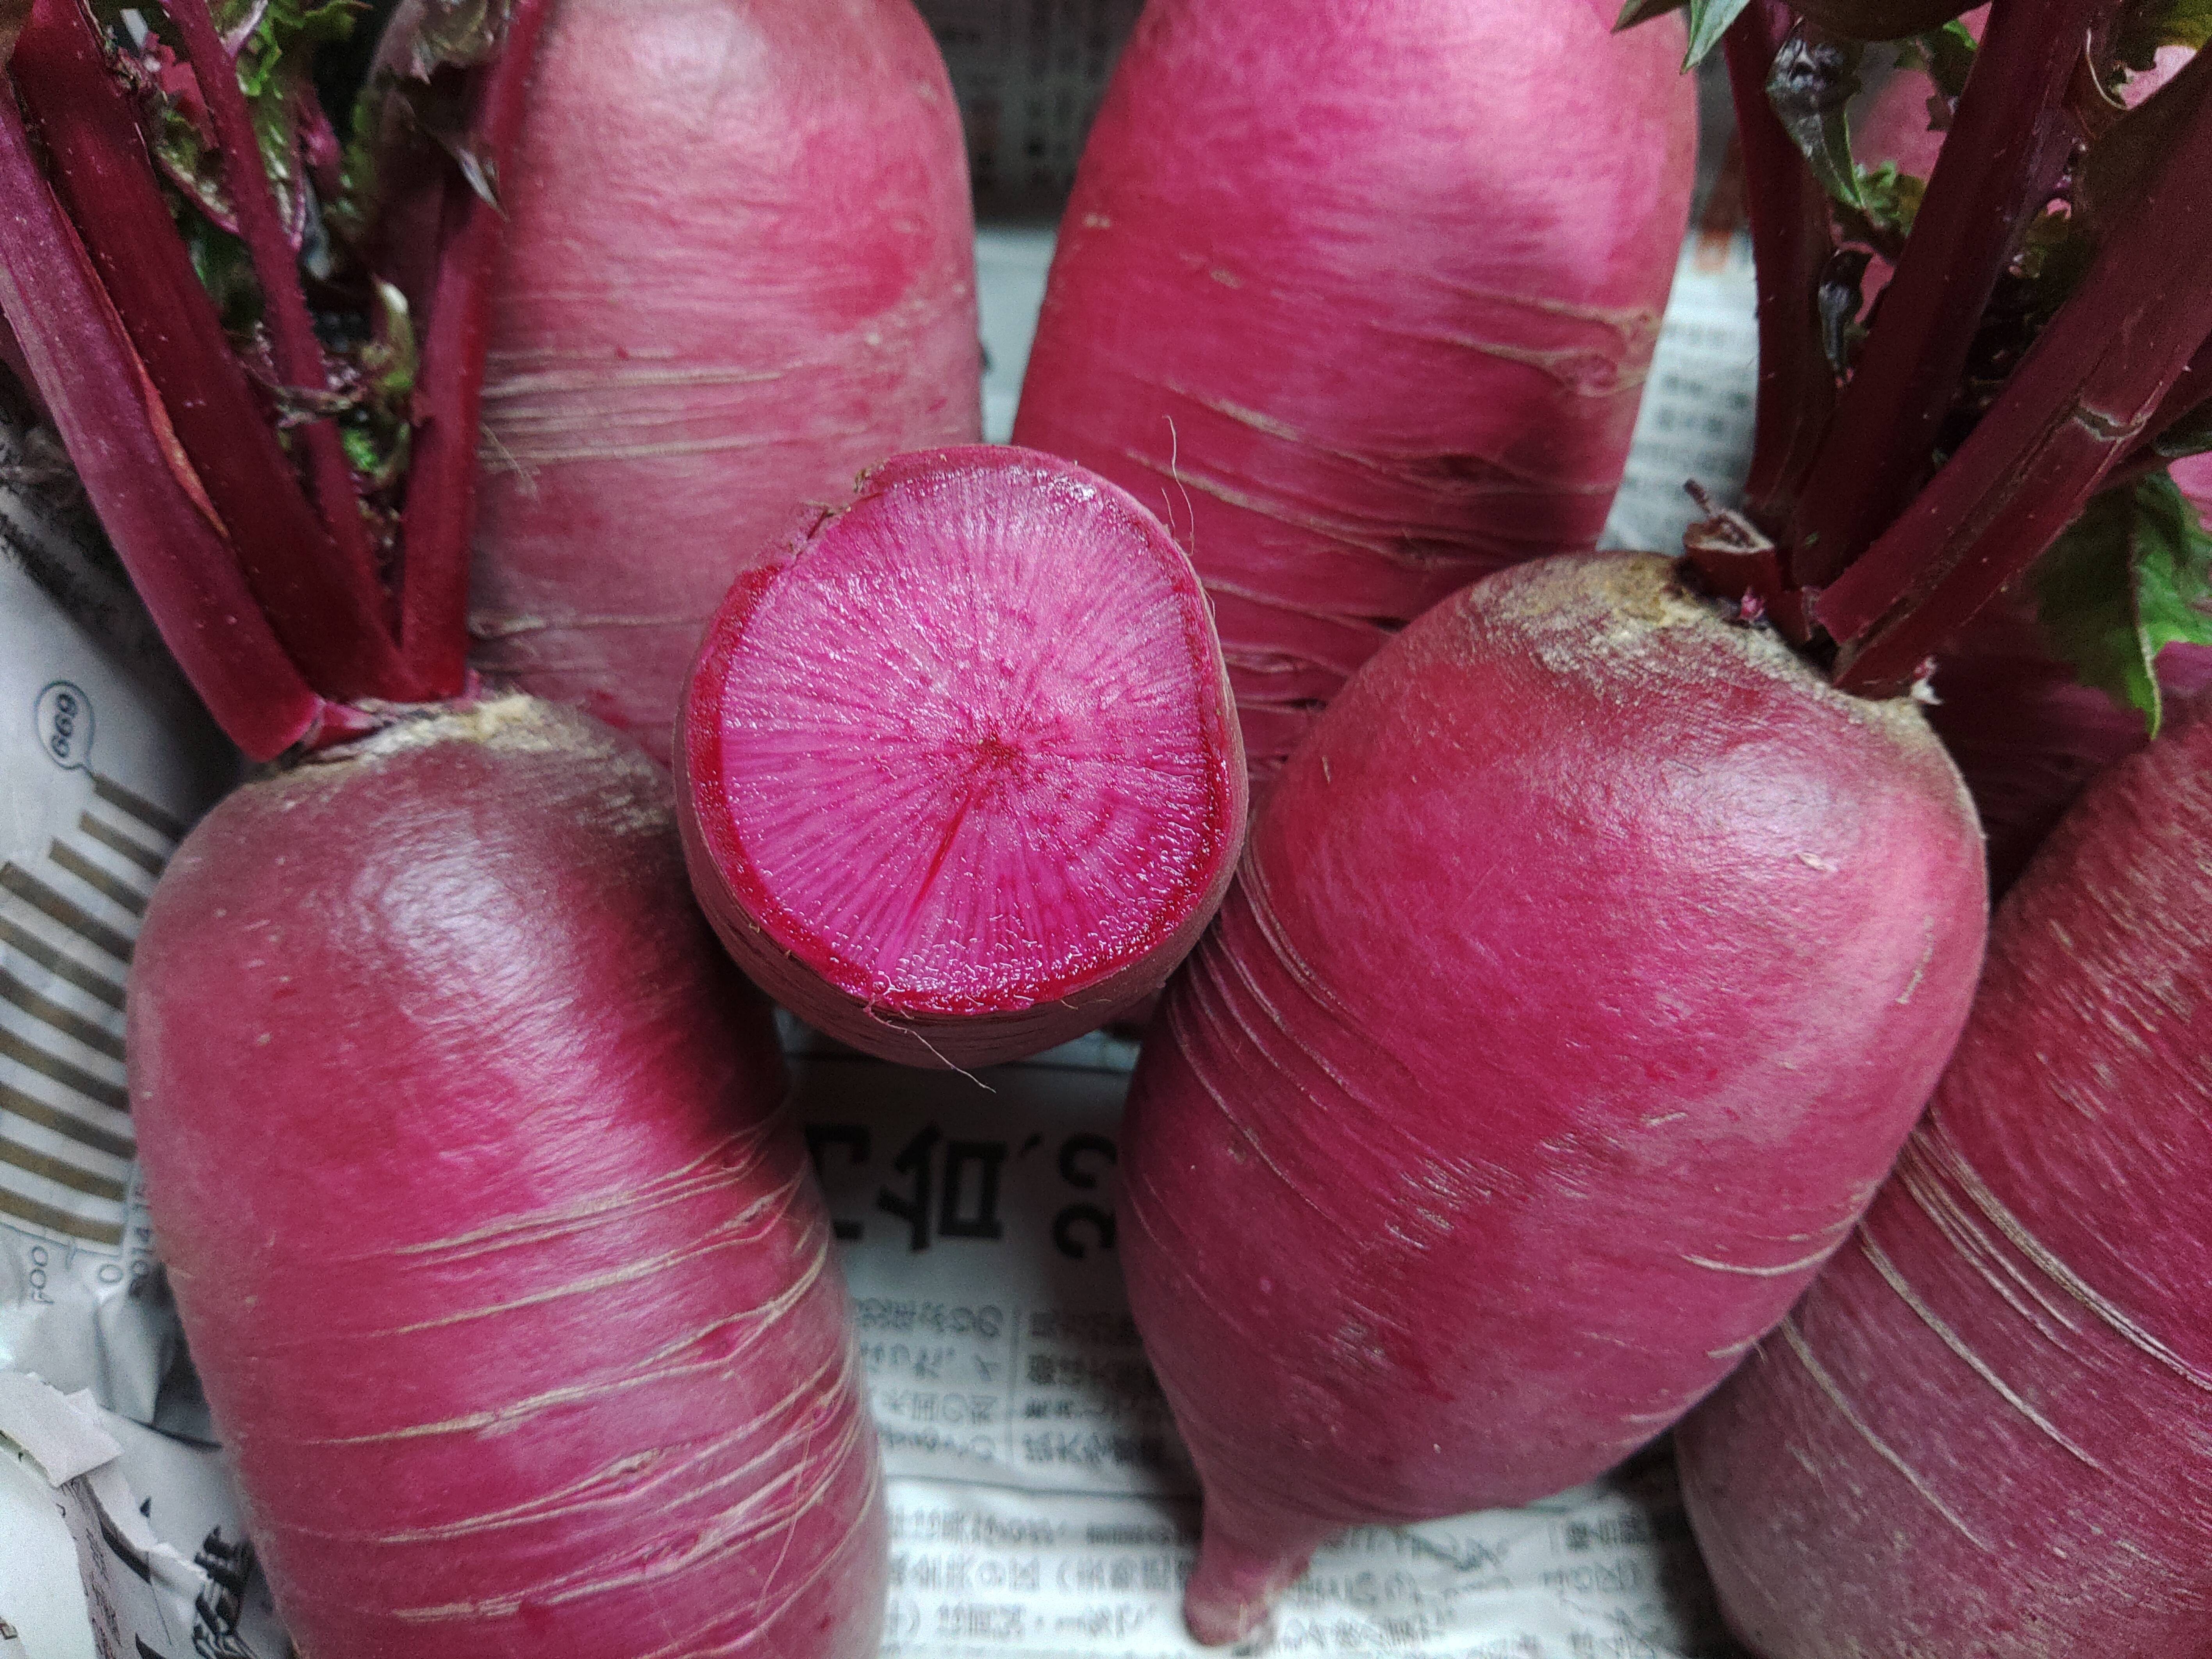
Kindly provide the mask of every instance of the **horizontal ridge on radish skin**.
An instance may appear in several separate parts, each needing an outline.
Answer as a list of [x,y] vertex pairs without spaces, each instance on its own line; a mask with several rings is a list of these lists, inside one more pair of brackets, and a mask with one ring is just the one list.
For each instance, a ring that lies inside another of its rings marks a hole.
[[1156,989],[1194,942],[1226,890],[1245,825],[1243,763],[1221,658],[1195,573],[1164,528],[1127,494],[1068,462],[1009,447],[976,447],[904,455],[868,475],[844,508],[814,514],[740,577],[711,626],[688,689],[677,736],[683,828],[695,889],[738,963],[784,1006],[854,1046],[909,1064],[968,1066],[1016,1058],[1082,1034]]
[[478,669],[606,719],[666,763],[680,690],[703,630],[739,567],[805,503],[842,498],[856,473],[897,452],[980,438],[980,367],[971,216],[959,114],[936,45],[909,0],[562,0],[539,45],[527,119],[500,188],[512,220],[493,299],[471,620]]
[[2204,1659],[2212,1634],[2212,702],[2202,697],[2157,740],[2091,783],[1998,909],[1972,1018],[1924,1119],[1867,1217],[1783,1327],[1679,1431],[1685,1498],[1731,1626],[1764,1659],[2057,1659],[2058,1656]]
[[1259,9],[1237,0],[1154,0],[1138,22],[1088,139],[1061,230],[1014,429],[1015,441],[1073,458],[1131,490],[1184,541],[1212,593],[1255,782],[1271,777],[1321,705],[1401,626],[1490,568],[1595,544],[1616,490],[1687,219],[1695,122],[1675,22],[1613,39],[1593,7],[1540,0],[1402,0],[1394,6],[1303,0]]
[[665,775],[632,745],[572,711],[515,696],[417,716],[233,793],[188,837],[154,896],[130,984],[130,1079],[154,1223],[202,1376],[287,1626],[316,1659],[873,1659],[881,1636],[886,1549],[878,1467],[823,1203],[784,1101],[783,1066],[766,1006],[737,976],[690,905]]
[[1595,1476],[1668,1428],[1778,1321],[1872,1197],[1966,1018],[1987,905],[1978,827],[1958,775],[1910,700],[1874,702],[1837,692],[1778,639],[1679,586],[1675,564],[1648,555],[1541,560],[1492,575],[1433,610],[1369,662],[1316,725],[1266,799],[1222,915],[1167,993],[1133,1076],[1121,1147],[1123,1266],[1139,1328],[1206,1487],[1206,1528],[1185,1616],[1202,1640],[1241,1638],[1316,1547],[1337,1530],[1527,1503]]

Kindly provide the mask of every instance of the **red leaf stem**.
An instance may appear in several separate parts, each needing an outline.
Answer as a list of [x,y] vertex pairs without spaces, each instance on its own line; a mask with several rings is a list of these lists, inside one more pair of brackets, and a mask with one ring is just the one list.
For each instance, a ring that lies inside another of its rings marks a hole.
[[1808,479],[1790,537],[1796,579],[1809,587],[1829,585],[1880,534],[1929,472],[1939,428],[1957,394],[1978,324],[2023,231],[2055,191],[2078,135],[2063,102],[2094,24],[2115,0],[2008,0],[1996,7],[1915,222],[1851,379],[1838,400],[1830,436]]
[[1869,695],[1893,693],[1990,598],[2043,553],[2141,437],[2212,333],[2212,283],[2172,276],[2212,270],[2212,55],[2200,55],[2160,95],[2185,100],[2185,110],[2142,198],[2112,225],[2085,279],[2035,343],[1970,437],[1900,519],[1817,600],[1818,618],[1845,647],[1834,678],[1840,688]]
[[[76,0],[38,0],[12,59],[12,78],[42,137],[57,190],[92,260],[107,296],[124,319],[133,346],[131,375],[150,374],[185,455],[260,608],[294,661],[331,697],[404,696],[409,681],[378,612],[366,611],[335,578],[336,552],[268,422],[173,225],[125,94],[108,72],[99,43]],[[92,373],[52,358],[46,374],[69,377]],[[58,399],[68,389],[42,376],[43,394]]]
[[72,227],[48,185],[12,98],[0,89],[0,303],[109,537],[176,659],[224,731],[252,758],[266,761],[316,732],[325,706],[294,666],[247,586],[234,550],[212,521],[199,482],[170,428],[166,410]]
[[[168,0],[167,10],[180,33],[216,136],[230,199],[260,288],[276,370],[288,386],[324,393],[332,389],[299,276],[297,257],[264,165],[258,138],[238,76],[235,58],[216,27],[206,0]],[[332,585],[344,589],[349,615],[382,617],[390,615],[390,604],[377,579],[373,548],[360,512],[353,474],[335,421],[324,418],[295,428],[293,440],[303,450],[322,520],[333,544]]]
[[1766,82],[1775,57],[1793,26],[1793,14],[1778,0],[1753,0],[1724,36],[1724,49],[1738,118],[1747,211],[1756,257],[1759,370],[1753,457],[1745,496],[1748,515],[1773,529],[1787,518],[1827,424],[1835,398],[1835,380],[1822,346],[1819,294],[1821,276],[1833,249],[1826,196],[1767,100]]
[[[423,340],[423,374],[416,396],[416,424],[404,510],[404,571],[402,589],[402,647],[411,670],[437,696],[459,691],[465,673],[467,583],[476,508],[477,456],[482,386],[488,343],[490,289],[505,232],[504,212],[477,195],[457,173],[447,181],[442,244]],[[473,126],[478,154],[487,159],[494,181],[502,177],[526,112],[530,62],[551,0],[515,0],[500,52],[479,82]]]

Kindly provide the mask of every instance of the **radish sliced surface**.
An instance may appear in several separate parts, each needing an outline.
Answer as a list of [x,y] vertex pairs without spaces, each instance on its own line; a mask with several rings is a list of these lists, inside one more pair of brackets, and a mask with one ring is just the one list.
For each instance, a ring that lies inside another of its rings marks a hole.
[[[1245,794],[1226,679],[1205,601],[1189,563],[1158,522],[1122,490],[1073,465],[1018,449],[968,447],[905,456],[870,476],[848,508],[815,519],[740,580],[712,629],[686,702],[682,750],[689,774],[695,879],[738,959],[789,1005],[848,1040],[902,1060],[999,1058],[1079,1033],[1157,986],[1215,908],[1241,839]],[[900,1024],[929,1023],[927,1047]]]

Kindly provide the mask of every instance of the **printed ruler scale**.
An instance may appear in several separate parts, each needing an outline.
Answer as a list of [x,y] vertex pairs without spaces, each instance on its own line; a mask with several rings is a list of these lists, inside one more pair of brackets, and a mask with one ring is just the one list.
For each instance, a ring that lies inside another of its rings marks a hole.
[[70,830],[51,839],[41,860],[0,863],[0,1218],[71,1243],[119,1249],[126,1232],[129,1164],[135,1153],[122,1061],[125,983],[135,937],[152,890],[184,830],[175,816],[97,771],[89,775],[90,798]]

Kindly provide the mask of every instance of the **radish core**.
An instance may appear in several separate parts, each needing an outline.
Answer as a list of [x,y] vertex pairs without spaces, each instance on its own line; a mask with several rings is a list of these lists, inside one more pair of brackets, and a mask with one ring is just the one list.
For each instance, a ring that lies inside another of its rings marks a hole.
[[712,629],[685,701],[683,751],[695,881],[737,959],[786,1004],[858,1046],[901,1060],[955,1065],[1030,1051],[1089,1029],[1158,986],[1215,908],[1243,833],[1242,766],[1218,647],[1190,562],[1156,520],[1124,492],[1073,465],[1019,450],[969,447],[906,456],[869,476],[850,507],[819,515],[739,580]]

